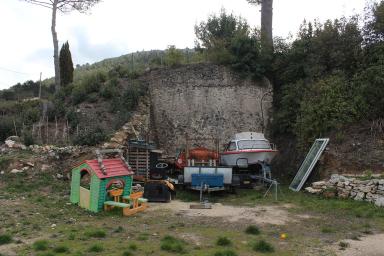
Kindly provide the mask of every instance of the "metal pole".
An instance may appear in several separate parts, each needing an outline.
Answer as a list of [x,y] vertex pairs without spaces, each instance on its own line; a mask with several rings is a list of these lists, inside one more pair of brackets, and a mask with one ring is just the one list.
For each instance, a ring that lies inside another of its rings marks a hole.
[[41,84],[42,72],[40,72],[40,76],[39,87],[39,99],[41,99]]

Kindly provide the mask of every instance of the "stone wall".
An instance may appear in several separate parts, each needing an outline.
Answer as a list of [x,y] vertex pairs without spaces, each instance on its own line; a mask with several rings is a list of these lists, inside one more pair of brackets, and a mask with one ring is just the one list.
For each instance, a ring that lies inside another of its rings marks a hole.
[[141,80],[148,85],[150,96],[150,103],[151,111],[150,115],[152,136],[160,148],[165,149],[168,154],[174,154],[176,149],[185,145],[186,137],[190,139],[192,146],[199,145],[213,147],[213,138],[220,138],[221,145],[227,142],[231,136],[238,132],[249,131],[261,132],[269,120],[272,101],[272,86],[266,82],[257,82],[247,79],[243,79],[225,67],[211,64],[195,64],[172,69],[162,69],[149,71]]
[[304,189],[308,192],[315,194],[321,194],[327,197],[334,197],[336,196],[343,199],[351,198],[352,199],[362,201],[366,201],[374,203],[378,206],[384,206],[384,179],[375,179],[363,180],[356,178],[349,178],[339,175],[335,174],[327,181],[321,181],[312,183],[312,186]]

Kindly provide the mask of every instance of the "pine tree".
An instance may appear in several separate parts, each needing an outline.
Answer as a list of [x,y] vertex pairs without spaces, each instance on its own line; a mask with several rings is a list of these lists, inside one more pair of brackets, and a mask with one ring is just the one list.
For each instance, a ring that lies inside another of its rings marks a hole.
[[74,71],[72,59],[71,54],[69,47],[68,40],[67,42],[63,44],[62,48],[61,48],[59,57],[61,85],[64,86],[72,82],[73,80],[73,71]]

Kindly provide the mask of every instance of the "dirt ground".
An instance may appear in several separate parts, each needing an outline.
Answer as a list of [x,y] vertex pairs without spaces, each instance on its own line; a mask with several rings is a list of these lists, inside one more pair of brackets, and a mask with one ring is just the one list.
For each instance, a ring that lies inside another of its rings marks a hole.
[[337,255],[340,256],[383,256],[384,254],[384,234],[374,234],[376,235],[371,235],[364,237],[360,237],[359,239],[361,240],[344,240],[342,241],[348,243],[348,247],[344,250],[337,250]]
[[267,206],[245,207],[241,207],[226,205],[219,203],[212,204],[212,209],[190,209],[190,205],[195,203],[191,203],[175,200],[165,204],[150,204],[149,211],[156,211],[166,209],[173,211],[176,214],[180,214],[192,217],[199,217],[222,218],[224,221],[235,222],[245,221],[251,224],[264,224],[283,225],[290,221],[294,222],[299,220],[301,218],[308,218],[311,216],[301,215],[295,215],[299,218],[295,219],[289,216],[288,209],[294,206],[287,204],[280,206]]

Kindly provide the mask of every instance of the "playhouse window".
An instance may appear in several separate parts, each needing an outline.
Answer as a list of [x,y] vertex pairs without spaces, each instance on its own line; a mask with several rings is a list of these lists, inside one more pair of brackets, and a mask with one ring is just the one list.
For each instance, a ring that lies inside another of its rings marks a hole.
[[87,170],[82,170],[80,174],[81,174],[80,185],[80,186],[89,190],[90,189],[91,177],[91,176]]

